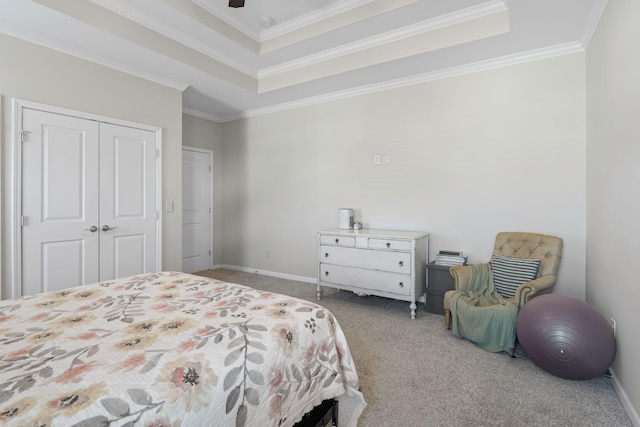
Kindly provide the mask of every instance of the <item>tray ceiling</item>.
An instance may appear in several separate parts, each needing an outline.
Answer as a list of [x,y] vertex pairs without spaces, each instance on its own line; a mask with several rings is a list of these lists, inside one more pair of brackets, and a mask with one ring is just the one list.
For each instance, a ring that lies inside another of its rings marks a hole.
[[244,8],[228,8],[228,0],[4,0],[0,9],[0,32],[20,38],[183,90],[184,111],[219,121],[224,121],[346,96],[584,50],[606,5],[605,0],[246,0]]

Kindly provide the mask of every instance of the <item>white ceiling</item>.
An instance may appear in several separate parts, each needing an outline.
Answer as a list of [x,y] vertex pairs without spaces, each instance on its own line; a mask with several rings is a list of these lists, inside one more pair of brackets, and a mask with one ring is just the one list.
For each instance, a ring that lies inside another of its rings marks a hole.
[[227,0],[0,0],[0,32],[20,38],[183,90],[183,106],[185,112],[220,121],[225,121],[361,93],[585,50],[608,0],[245,0],[245,8],[229,8]]

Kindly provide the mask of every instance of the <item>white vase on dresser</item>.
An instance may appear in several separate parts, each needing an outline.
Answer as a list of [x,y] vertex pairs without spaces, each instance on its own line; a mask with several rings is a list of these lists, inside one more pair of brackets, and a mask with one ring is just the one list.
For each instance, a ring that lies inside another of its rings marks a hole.
[[424,302],[426,287],[425,279],[428,260],[428,232],[366,229],[355,230],[349,229],[330,229],[318,232],[318,274],[317,297],[321,300],[321,286],[351,291],[360,295],[375,295],[410,302],[411,318],[415,320],[417,301]]

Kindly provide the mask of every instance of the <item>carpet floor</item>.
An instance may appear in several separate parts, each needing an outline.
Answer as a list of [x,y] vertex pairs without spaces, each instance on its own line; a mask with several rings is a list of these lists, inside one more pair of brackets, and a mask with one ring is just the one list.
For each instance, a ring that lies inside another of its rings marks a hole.
[[316,301],[316,285],[227,269],[199,271],[195,274],[313,301],[323,305],[333,313],[345,333],[355,361],[367,406],[359,421],[359,427],[486,426],[633,426],[607,377],[603,376],[584,381],[565,380],[547,373],[532,363],[518,346],[515,357],[511,358],[505,353],[487,353],[467,341],[455,337],[444,328],[443,316],[426,312],[424,304],[419,304],[417,319],[410,320],[409,303],[372,296],[360,297],[350,292],[324,288],[322,301]]

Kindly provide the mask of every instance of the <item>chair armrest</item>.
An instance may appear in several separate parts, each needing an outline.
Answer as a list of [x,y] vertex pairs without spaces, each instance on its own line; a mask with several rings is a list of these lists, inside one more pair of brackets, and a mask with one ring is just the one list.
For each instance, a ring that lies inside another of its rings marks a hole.
[[454,266],[450,268],[450,273],[454,279],[454,289],[457,290],[466,291],[470,284],[471,280],[472,268],[468,264],[463,266]]
[[556,281],[556,275],[549,274],[540,277],[532,281],[521,284],[517,289],[515,295],[514,300],[519,308],[520,308],[533,297],[542,294],[550,293]]
[[471,270],[470,266],[453,266],[449,270],[454,279],[454,290],[467,290],[470,283],[471,277]]

